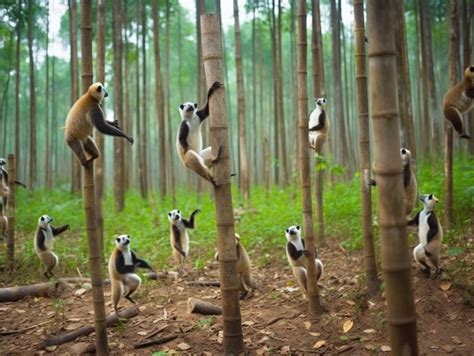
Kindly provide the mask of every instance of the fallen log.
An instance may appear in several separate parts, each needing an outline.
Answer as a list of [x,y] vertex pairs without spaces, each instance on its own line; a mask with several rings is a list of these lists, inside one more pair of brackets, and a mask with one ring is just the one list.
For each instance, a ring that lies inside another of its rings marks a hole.
[[220,281],[215,280],[211,280],[207,281],[203,280],[202,281],[198,280],[199,281],[186,281],[185,284],[192,286],[207,286],[220,287]]
[[17,286],[5,288],[0,288],[0,302],[11,302],[16,301],[28,296],[39,297],[48,297],[57,295],[67,284],[91,282],[89,278],[82,278],[74,277],[72,278],[61,278],[54,281],[22,286]]
[[163,272],[148,272],[144,274],[148,279],[155,280],[162,279],[166,278],[171,277],[176,279],[178,277],[178,273],[173,271],[167,271]]
[[213,304],[209,302],[194,298],[193,299],[192,297],[188,299],[188,312],[191,313],[196,313],[204,315],[220,315],[222,314],[222,310],[220,306]]
[[137,349],[146,347],[159,344],[163,344],[172,340],[176,339],[179,336],[176,334],[172,334],[174,335],[169,335],[153,340],[140,343],[134,346],[135,349]]
[[[87,336],[95,331],[94,325],[87,325],[72,331],[61,334],[55,335],[49,335],[46,340],[39,344],[39,348],[42,349],[49,346],[60,345],[67,342],[72,341],[79,337],[83,336]],[[106,318],[106,323],[107,327],[111,326],[116,324],[123,319],[129,319],[138,315],[140,313],[136,307],[130,307],[116,314],[111,315]]]

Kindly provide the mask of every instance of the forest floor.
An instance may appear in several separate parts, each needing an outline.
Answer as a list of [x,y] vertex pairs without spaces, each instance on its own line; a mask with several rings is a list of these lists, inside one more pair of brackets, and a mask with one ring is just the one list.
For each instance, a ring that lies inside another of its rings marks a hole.
[[[325,272],[319,284],[322,304],[325,312],[316,323],[309,323],[305,315],[306,305],[287,265],[270,260],[265,267],[253,268],[253,275],[259,287],[252,297],[241,302],[244,341],[250,354],[276,353],[341,354],[355,355],[388,354],[389,337],[385,317],[383,293],[367,300],[364,293],[363,255],[361,251],[347,252],[338,243],[334,242],[319,251],[325,263]],[[210,280],[218,279],[218,264],[212,261],[197,273],[187,266],[187,274],[182,278],[167,278],[156,281],[144,280],[137,296],[139,315],[120,325],[108,329],[109,345],[113,354],[141,355],[173,353],[177,352],[197,354],[223,354],[221,318],[187,313],[187,301],[190,296],[220,304],[220,288],[188,286],[185,282],[201,279]],[[421,354],[438,355],[471,355],[474,350],[474,276],[472,262],[468,253],[449,256],[445,254],[442,259],[446,272],[442,280],[426,279],[414,264],[413,268],[419,349]],[[48,335],[68,331],[93,323],[91,291],[78,292],[79,286],[65,291],[57,298],[27,298],[16,302],[0,304],[0,332],[24,329],[29,326],[38,326],[15,335],[0,336],[0,354],[78,354],[94,341],[94,334],[62,345],[40,350],[39,345]],[[145,340],[146,336],[155,330],[165,329],[149,340],[176,333],[177,338],[164,344],[135,350],[133,346]],[[110,287],[106,285],[105,290],[107,314],[111,314]],[[452,277],[450,266],[465,266]],[[127,300],[121,300],[121,308],[132,306]],[[472,245],[474,236],[466,240]]]

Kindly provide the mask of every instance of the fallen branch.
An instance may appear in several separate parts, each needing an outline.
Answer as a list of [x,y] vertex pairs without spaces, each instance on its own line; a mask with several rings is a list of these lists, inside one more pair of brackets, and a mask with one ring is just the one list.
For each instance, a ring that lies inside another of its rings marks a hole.
[[[49,346],[60,345],[67,342],[72,341],[79,337],[88,335],[95,331],[95,327],[92,325],[87,325],[72,331],[63,334],[55,335],[49,335],[46,340],[41,343],[39,347],[42,349]],[[107,327],[111,326],[116,324],[123,319],[129,319],[138,315],[140,313],[136,307],[132,307],[124,310],[116,314],[111,315],[106,318],[106,323]]]
[[163,272],[149,272],[145,273],[145,275],[148,279],[155,280],[162,279],[170,277],[177,278],[177,272],[167,271]]
[[196,313],[206,315],[220,315],[222,314],[222,310],[220,306],[199,299],[193,298],[189,298],[188,301],[188,312],[191,313]]
[[26,332],[26,331],[34,329],[38,327],[49,323],[53,321],[54,320],[48,320],[48,321],[34,325],[28,327],[23,329],[7,331],[0,332],[0,336],[5,336],[17,334]]
[[148,339],[152,337],[165,330],[169,325],[165,325],[161,327],[156,330],[152,331],[151,333],[146,336],[145,335],[145,339]]
[[201,281],[197,280],[199,281],[186,281],[185,284],[192,286],[207,286],[220,287],[220,281],[215,280],[205,281]]
[[176,334],[172,334],[174,335],[168,335],[158,339],[153,340],[140,343],[134,346],[135,349],[143,348],[146,347],[159,344],[163,344],[172,340],[176,339],[179,336]]
[[281,316],[276,317],[270,320],[265,326],[267,327],[283,319],[292,319],[296,318],[299,314],[299,311],[298,313],[288,316],[283,315]]
[[61,278],[54,281],[35,284],[22,286],[18,286],[5,288],[0,288],[0,302],[11,302],[16,301],[28,296],[39,297],[49,297],[57,294],[60,290],[60,288],[65,286],[71,283],[81,283],[90,282],[90,278],[80,278],[74,277],[72,278]]

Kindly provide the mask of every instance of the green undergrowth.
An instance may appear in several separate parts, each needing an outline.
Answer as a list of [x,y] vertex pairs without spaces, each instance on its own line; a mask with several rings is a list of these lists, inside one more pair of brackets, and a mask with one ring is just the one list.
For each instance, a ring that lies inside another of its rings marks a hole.
[[[162,200],[153,193],[144,201],[138,192],[133,190],[127,193],[125,208],[120,214],[115,212],[113,193],[109,190],[104,206],[105,228],[104,240],[106,260],[113,248],[115,237],[121,234],[132,235],[132,248],[158,270],[172,268],[170,254],[168,212],[173,209],[180,209],[186,218],[196,207],[202,210],[197,216],[197,228],[190,231],[190,257],[186,264],[187,268],[202,269],[213,257],[216,250],[216,231],[214,206],[210,193],[204,193],[199,197],[193,192],[180,191],[177,195],[177,203],[174,207],[169,198]],[[15,278],[24,282],[42,279],[42,267],[34,252],[33,240],[38,218],[44,213],[54,217],[53,225],[70,224],[71,230],[55,238],[55,250],[61,262],[56,275],[78,275],[77,269],[87,276],[88,265],[87,241],[82,198],[60,189],[49,192],[43,190],[31,191],[17,188],[16,215],[17,238],[16,248],[17,272]],[[259,186],[251,190],[251,204],[242,207],[244,212],[235,227],[257,268],[272,262],[285,263],[285,228],[291,225],[302,225],[300,191],[292,187],[285,189],[274,187],[268,192]],[[342,183],[324,184],[324,211],[326,240],[338,240],[349,252],[362,248],[362,236],[360,220],[360,193],[358,173],[350,181]],[[446,241],[453,241],[451,254],[461,253],[463,248],[462,239],[469,235],[470,217],[474,209],[474,161],[456,158],[454,168],[455,226],[446,235]],[[443,161],[439,159],[418,164],[417,171],[420,193],[434,193],[440,200],[438,215],[442,222],[444,203]],[[4,265],[5,244],[0,244],[0,265]],[[240,205],[237,190],[233,189],[234,208]],[[374,190],[373,203],[374,217],[376,210],[376,190]],[[374,232],[377,240],[378,230],[375,225]],[[104,260],[104,273],[107,268]]]

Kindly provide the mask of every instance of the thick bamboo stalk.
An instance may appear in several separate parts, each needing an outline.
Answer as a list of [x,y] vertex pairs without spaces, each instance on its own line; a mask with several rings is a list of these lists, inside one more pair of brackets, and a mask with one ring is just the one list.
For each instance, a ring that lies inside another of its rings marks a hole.
[[[298,112],[300,169],[301,171],[300,176],[302,195],[303,230],[306,241],[306,246],[314,246],[314,239],[312,219],[311,184],[309,161],[308,115],[307,72],[307,57],[306,2],[303,0],[298,0],[297,9],[297,27],[298,31],[297,36],[297,60],[298,82]],[[315,252],[313,248],[308,248],[308,264],[307,268],[308,278],[308,315],[309,319],[314,319],[322,313],[317,283],[315,259]]]
[[371,190],[368,181],[370,177],[370,150],[369,117],[367,80],[366,55],[364,14],[364,0],[354,0],[355,34],[355,48],[357,95],[359,115],[359,146],[361,201],[362,205],[361,214],[361,219],[364,242],[364,261],[368,290],[371,295],[375,294],[378,289],[378,282],[375,252],[372,230],[372,205]]
[[[105,306],[102,281],[102,258],[101,243],[97,235],[97,222],[95,196],[94,171],[94,164],[89,168],[84,166],[84,186],[83,190],[84,200],[84,206],[87,229],[88,241],[89,263],[91,278],[95,322],[96,346],[98,355],[108,355]],[[81,41],[82,63],[82,85],[84,93],[92,83],[92,31],[91,20],[92,16],[91,12],[92,6],[91,0],[81,0]]]
[[368,0],[368,19],[367,23],[368,33],[368,51],[370,74],[370,88],[375,158],[374,169],[377,179],[377,184],[379,191],[379,200],[378,204],[382,268],[384,275],[387,306],[387,320],[389,327],[392,351],[394,355],[418,355],[418,349],[416,331],[416,318],[411,277],[411,260],[408,250],[402,173],[402,164],[399,150],[400,146],[397,92],[396,59],[394,29],[394,0],[388,1]]
[[[453,143],[453,133],[451,124],[444,120],[445,134],[445,154],[444,177],[444,201],[445,205],[444,210],[444,224],[445,228],[450,228],[453,223]],[[456,0],[450,0],[450,15],[449,20],[450,42],[449,51],[450,49],[449,66],[449,83],[451,87],[457,84],[458,51],[458,44],[457,13]]]
[[[237,259],[235,246],[234,227],[230,176],[231,172],[230,165],[230,155],[228,133],[228,124],[224,90],[216,90],[210,101],[210,141],[214,154],[221,152],[219,160],[214,164],[214,176],[220,184],[214,188],[216,212],[216,221],[219,256],[219,267],[221,286],[223,316],[224,338],[223,342],[225,354],[238,354],[245,351],[242,332],[239,299],[239,283],[237,273]],[[201,18],[201,30],[204,65],[207,85],[209,87],[216,81],[223,82],[223,76],[220,29],[218,16],[214,14],[203,14]]]
[[7,235],[7,248],[6,269],[8,273],[12,272],[14,268],[15,231],[15,182],[16,178],[15,159],[13,154],[9,154],[7,159],[8,161],[8,185],[9,189],[8,191],[7,212],[8,216]]

